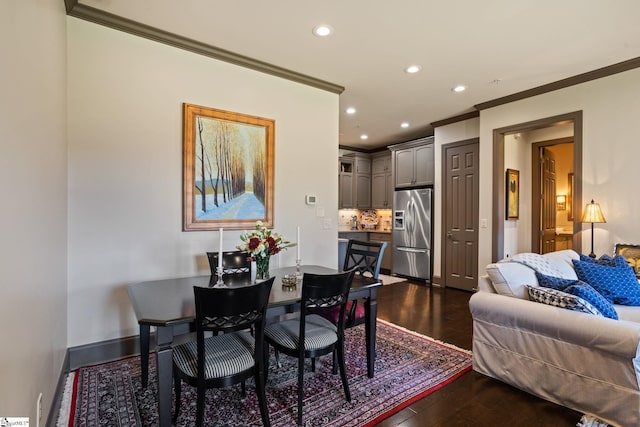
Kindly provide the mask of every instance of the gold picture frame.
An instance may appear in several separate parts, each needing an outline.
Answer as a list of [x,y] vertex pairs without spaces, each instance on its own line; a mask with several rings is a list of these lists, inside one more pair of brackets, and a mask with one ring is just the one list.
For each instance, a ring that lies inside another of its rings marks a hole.
[[245,229],[253,227],[256,221],[262,221],[266,227],[273,227],[275,120],[183,103],[183,231],[217,230],[221,228],[234,229]]
[[514,169],[507,169],[506,172],[506,216],[508,220],[513,220],[519,218],[519,171]]

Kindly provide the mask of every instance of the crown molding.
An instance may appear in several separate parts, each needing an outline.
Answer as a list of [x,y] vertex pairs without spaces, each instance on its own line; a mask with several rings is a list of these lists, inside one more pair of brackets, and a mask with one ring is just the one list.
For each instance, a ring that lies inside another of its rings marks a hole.
[[88,6],[81,4],[76,0],[64,0],[67,13],[70,16],[81,19],[171,46],[222,61],[306,85],[337,94],[341,94],[345,88],[339,85],[318,79],[277,66],[241,55],[210,45],[172,33]]
[[561,89],[612,75],[640,67],[640,57],[632,59],[594,70],[537,87],[496,99],[475,105],[474,108],[481,110],[490,108],[539,95]]
[[475,110],[477,111],[473,111],[455,116],[441,120],[430,123],[431,127],[439,127],[458,122],[474,118],[479,117],[479,111]]

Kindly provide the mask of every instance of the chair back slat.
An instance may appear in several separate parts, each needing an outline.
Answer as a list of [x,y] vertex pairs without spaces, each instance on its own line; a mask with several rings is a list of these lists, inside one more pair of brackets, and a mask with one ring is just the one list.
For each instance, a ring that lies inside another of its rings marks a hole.
[[314,311],[318,309],[325,309],[343,304],[347,301],[349,290],[356,270],[352,270],[336,274],[326,275],[305,273],[303,277],[302,292],[302,301],[305,311]]
[[[223,270],[225,274],[247,273],[250,272],[250,268],[251,264],[249,260],[249,255],[247,252],[239,251],[228,251],[223,253]],[[209,264],[211,270],[211,274],[216,274],[216,271],[218,264],[219,253],[215,252],[207,252]]]
[[242,287],[224,288],[209,288],[194,286],[194,292],[196,311],[196,330],[222,332],[250,325],[264,318],[269,296],[275,277],[256,285]]
[[344,271],[355,269],[361,275],[368,275],[376,279],[378,278],[383,254],[387,244],[386,242],[377,242],[373,241],[369,242],[350,239],[348,243],[345,260],[343,267]]

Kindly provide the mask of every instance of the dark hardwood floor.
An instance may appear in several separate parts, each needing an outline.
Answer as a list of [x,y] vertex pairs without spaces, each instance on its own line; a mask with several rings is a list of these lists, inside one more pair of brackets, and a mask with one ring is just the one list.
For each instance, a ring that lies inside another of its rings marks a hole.
[[[538,398],[481,374],[472,371],[378,424],[383,427],[466,426],[575,426],[582,414]],[[468,306],[471,293],[450,288],[432,287],[404,282],[381,287],[378,298],[378,317],[409,329],[468,350],[472,348],[472,321]]]

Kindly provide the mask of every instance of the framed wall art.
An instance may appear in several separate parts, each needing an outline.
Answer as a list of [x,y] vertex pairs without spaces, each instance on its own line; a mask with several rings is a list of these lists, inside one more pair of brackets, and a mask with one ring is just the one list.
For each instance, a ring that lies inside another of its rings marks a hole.
[[275,120],[258,117],[184,103],[183,108],[183,231],[252,228],[259,219],[268,227],[273,227]]
[[508,220],[519,219],[519,171],[512,169],[507,169],[506,174],[506,216]]

